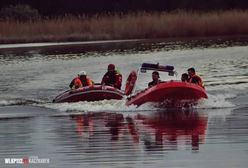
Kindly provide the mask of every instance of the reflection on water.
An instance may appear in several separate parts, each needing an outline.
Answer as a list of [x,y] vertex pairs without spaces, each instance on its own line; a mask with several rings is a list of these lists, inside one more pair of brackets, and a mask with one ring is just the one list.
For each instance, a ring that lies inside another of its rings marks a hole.
[[205,134],[207,127],[207,116],[199,112],[185,111],[180,110],[180,111],[174,109],[174,110],[151,112],[143,114],[137,114],[133,116],[129,115],[125,117],[122,113],[110,113],[106,112],[94,113],[90,113],[79,115],[71,115],[71,120],[75,121],[76,127],[74,131],[85,140],[85,138],[89,140],[93,140],[93,142],[97,142],[98,134],[104,134],[99,137],[103,143],[111,141],[122,141],[126,138],[130,138],[128,142],[132,142],[132,144],[125,144],[128,145],[144,145],[144,149],[148,151],[151,150],[177,150],[177,145],[182,143],[186,146],[191,146],[193,150],[199,150],[199,144],[204,143]]
[[158,112],[150,116],[140,115],[137,116],[137,119],[142,121],[142,124],[146,127],[143,129],[151,130],[152,132],[150,134],[155,137],[155,142],[150,141],[149,139],[145,139],[145,144],[148,149],[157,148],[161,148],[164,146],[163,150],[176,150],[178,146],[177,146],[180,142],[185,141],[186,146],[191,144],[192,150],[199,150],[199,144],[204,143],[205,134],[207,126],[207,116],[197,112],[172,110],[167,112]]
[[69,117],[52,117],[52,120],[57,124],[49,131],[53,133],[52,141],[53,145],[60,150],[56,150],[56,155],[66,155],[67,159],[65,162],[68,163],[87,164],[115,167],[114,165],[122,163],[138,162],[151,163],[155,161],[161,161],[161,157],[165,156],[167,152],[181,150],[183,149],[196,151],[200,150],[200,147],[204,142],[207,126],[207,117],[204,113],[200,113],[195,111],[188,111],[175,110],[141,112],[132,114],[128,114],[117,112],[91,112],[78,115],[71,115]]
[[[30,117],[17,117],[1,118],[0,123],[0,158],[21,158],[29,156],[37,156],[40,158],[50,158],[50,165],[40,165],[46,167],[110,167],[160,167],[162,164],[165,167],[196,167],[200,164],[210,166],[216,165],[218,161],[214,159],[222,160],[220,167],[224,167],[228,166],[230,157],[235,159],[232,164],[237,166],[242,160],[241,167],[246,164],[245,155],[245,148],[248,139],[247,124],[247,108],[238,109],[230,113],[223,119],[220,115],[214,116],[215,110],[210,110],[204,111],[193,109],[188,110],[184,109],[169,109],[161,111],[111,112],[91,112],[76,114],[69,112],[65,114],[59,115],[60,113],[51,111],[48,113],[44,110],[37,108],[37,115]],[[220,109],[222,114],[227,109]],[[185,158],[189,162],[184,163]],[[1,113],[5,110],[2,107]],[[208,160],[213,160],[210,164]]]

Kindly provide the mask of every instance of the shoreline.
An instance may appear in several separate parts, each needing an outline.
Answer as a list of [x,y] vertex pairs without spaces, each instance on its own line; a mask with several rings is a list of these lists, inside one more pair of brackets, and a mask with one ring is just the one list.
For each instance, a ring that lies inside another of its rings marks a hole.
[[240,46],[248,45],[248,35],[244,36],[222,36],[200,37],[194,37],[174,38],[158,39],[160,38],[154,39],[141,39],[119,40],[110,40],[88,41],[62,42],[53,42],[31,43],[5,44],[0,44],[0,54],[4,55],[13,53],[16,54],[30,54],[29,51],[34,51],[41,54],[43,53],[50,54],[60,54],[90,52],[104,52],[114,50],[120,51],[131,50],[135,49],[138,51],[152,50],[152,44],[156,44],[158,48],[164,48],[168,49],[174,45],[185,47],[210,47],[227,46],[242,45]]
[[64,46],[81,45],[89,45],[93,44],[114,43],[133,42],[137,41],[141,41],[143,39],[131,39],[129,40],[108,40],[84,41],[65,42],[46,42],[22,43],[4,44],[0,44],[0,49],[8,49],[15,48],[13,49],[20,48],[31,48],[42,47],[59,46]]

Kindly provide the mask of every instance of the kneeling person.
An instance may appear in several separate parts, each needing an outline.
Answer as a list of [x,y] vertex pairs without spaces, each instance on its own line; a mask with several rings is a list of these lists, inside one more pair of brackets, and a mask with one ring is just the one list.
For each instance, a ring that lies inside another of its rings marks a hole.
[[77,89],[83,87],[89,86],[93,86],[93,82],[92,81],[87,75],[85,71],[80,71],[78,74],[78,76],[72,80],[69,86],[71,89]]
[[187,80],[191,83],[197,84],[198,85],[202,87],[203,89],[204,87],[204,85],[202,80],[200,76],[197,75],[194,68],[193,67],[188,69],[189,80]]
[[117,88],[117,89],[121,89],[122,81],[122,77],[121,73],[120,73],[115,69],[115,65],[113,64],[109,64],[107,70],[107,71],[103,77],[101,83],[103,85],[111,86]]

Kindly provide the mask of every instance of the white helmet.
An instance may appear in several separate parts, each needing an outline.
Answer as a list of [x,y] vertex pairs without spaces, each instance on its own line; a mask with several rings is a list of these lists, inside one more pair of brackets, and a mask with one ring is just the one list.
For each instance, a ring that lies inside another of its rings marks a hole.
[[77,74],[80,76],[86,75],[85,76],[87,75],[86,71],[81,71]]

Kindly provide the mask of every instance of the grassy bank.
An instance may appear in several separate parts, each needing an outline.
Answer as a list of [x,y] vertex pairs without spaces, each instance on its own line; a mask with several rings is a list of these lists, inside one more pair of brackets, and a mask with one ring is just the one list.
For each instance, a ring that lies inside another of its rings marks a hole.
[[21,22],[10,20],[4,20],[0,21],[0,43],[38,42],[69,41],[107,40],[118,39],[133,39],[156,38],[185,37],[199,37],[238,35],[248,35],[248,11],[243,11],[233,10],[231,11],[221,11],[201,13],[199,12],[187,12],[183,11],[169,12],[151,13],[141,12],[136,14],[132,13],[124,15],[113,15],[109,16],[105,15],[96,15],[91,17],[81,16],[70,16],[53,19],[45,19],[29,22]]

